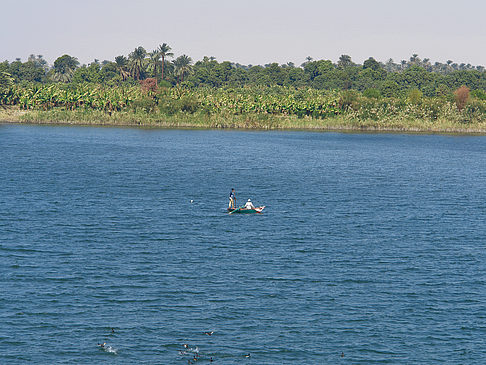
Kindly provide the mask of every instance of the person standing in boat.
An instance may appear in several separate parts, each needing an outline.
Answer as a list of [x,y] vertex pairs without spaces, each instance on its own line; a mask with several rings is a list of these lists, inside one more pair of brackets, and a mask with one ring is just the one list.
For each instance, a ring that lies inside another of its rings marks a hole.
[[229,197],[229,209],[236,209],[236,195],[235,190],[236,189],[232,188]]
[[249,200],[247,201],[244,208],[247,209],[255,209],[254,205],[252,204],[251,199],[247,199]]

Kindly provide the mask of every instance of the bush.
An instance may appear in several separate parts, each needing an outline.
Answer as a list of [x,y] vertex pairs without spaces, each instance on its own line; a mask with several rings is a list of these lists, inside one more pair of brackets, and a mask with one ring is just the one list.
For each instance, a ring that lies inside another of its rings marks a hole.
[[387,80],[382,84],[381,89],[381,94],[386,97],[392,97],[396,96],[399,92],[399,87],[397,83],[395,81],[391,80]]
[[363,96],[368,97],[366,98],[370,98],[379,99],[381,96],[381,94],[379,90],[377,89],[372,88],[368,89],[363,92]]
[[466,114],[473,116],[484,117],[486,117],[486,102],[478,100],[472,100],[465,106],[465,110]]
[[202,104],[195,98],[190,96],[182,96],[180,99],[164,98],[159,101],[159,109],[161,113],[171,116],[179,112],[183,112],[193,114],[199,110]]
[[180,109],[182,112],[186,112],[192,114],[196,112],[199,108],[200,106],[200,102],[195,98],[193,97],[188,96],[181,98],[179,101],[180,105]]
[[132,104],[132,109],[135,111],[143,111],[147,113],[149,113],[155,110],[156,104],[155,100],[153,98],[149,97],[140,97],[142,98],[135,99]]
[[421,107],[427,114],[429,119],[433,121],[434,121],[438,119],[441,113],[444,106],[444,102],[439,99],[435,98],[427,98],[422,101]]
[[347,91],[343,91],[340,93],[339,104],[339,108],[343,110],[347,110],[349,108],[353,106],[353,105],[356,101],[358,97],[358,93],[356,91],[352,90],[345,90]]
[[407,94],[407,99],[409,103],[417,105],[421,103],[422,97],[423,95],[421,91],[417,89],[411,89]]
[[478,89],[470,92],[470,95],[480,100],[486,100],[486,92],[484,90]]
[[172,84],[166,80],[163,80],[158,83],[159,88],[171,88],[172,86]]

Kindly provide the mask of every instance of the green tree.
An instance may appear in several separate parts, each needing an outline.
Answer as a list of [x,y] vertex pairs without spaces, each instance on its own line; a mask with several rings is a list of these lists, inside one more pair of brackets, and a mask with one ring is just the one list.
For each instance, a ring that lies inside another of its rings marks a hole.
[[46,72],[49,68],[48,62],[43,58],[43,55],[37,55],[31,54],[28,58],[28,62],[32,62],[34,65],[34,66],[42,69]]
[[383,68],[379,68],[375,71],[370,67],[359,71],[360,72],[356,75],[353,87],[354,88],[361,91],[368,89],[379,89],[382,83],[386,78],[387,73]]
[[276,63],[272,63],[266,67],[264,71],[268,78],[269,84],[272,85],[277,85],[281,86],[284,84],[286,77],[285,71]]
[[161,56],[159,51],[157,50],[153,50],[149,55],[150,62],[149,67],[149,69],[153,70],[153,74],[155,81],[155,88],[159,87],[158,86],[157,79],[157,67],[160,61]]
[[128,78],[130,74],[128,70],[127,71],[128,63],[128,59],[124,56],[123,55],[115,57],[115,61],[116,67],[123,81],[124,81]]
[[74,83],[81,83],[85,82],[92,83],[101,83],[104,81],[101,72],[100,74],[101,69],[100,64],[94,62],[88,66],[84,65],[81,67],[76,69],[74,73],[71,81]]
[[413,54],[410,58],[410,64],[413,65],[417,65],[421,63],[421,61],[419,57],[418,58],[418,54]]
[[145,60],[147,53],[145,49],[143,47],[139,46],[140,47],[135,48],[135,50],[129,54],[129,66],[131,74],[132,77],[137,80],[140,80],[143,70]]
[[161,44],[163,45],[159,45],[159,46],[157,49],[159,53],[162,60],[161,75],[161,80],[164,80],[164,73],[166,58],[168,57],[172,57],[173,55],[174,54],[169,51],[171,51],[171,47],[165,43]]
[[396,81],[391,79],[387,79],[382,85],[380,90],[382,95],[386,97],[395,97],[398,95],[399,91],[399,86]]
[[33,82],[43,82],[45,79],[45,69],[34,61],[29,57],[29,61],[23,63],[19,60],[15,61],[10,64],[8,68],[8,72],[13,78],[15,83],[19,83],[24,81]]
[[372,57],[368,58],[370,59],[365,60],[363,64],[363,68],[365,69],[369,68],[375,71],[378,71],[381,67],[379,63]]
[[74,72],[79,65],[79,61],[74,57],[65,54],[55,60],[53,68],[53,75],[52,77],[54,81],[63,82],[70,82],[73,76]]
[[352,61],[351,57],[348,55],[341,55],[338,61],[338,64],[337,64],[339,68],[345,69],[347,68],[355,65]]
[[108,82],[112,80],[120,80],[120,78],[116,64],[113,62],[106,61],[108,62],[102,62],[103,66],[101,68],[100,72],[100,76],[102,79],[104,83]]
[[185,55],[180,55],[174,62],[174,63],[176,70],[177,80],[181,82],[183,82],[185,77],[191,72],[192,59],[189,56]]

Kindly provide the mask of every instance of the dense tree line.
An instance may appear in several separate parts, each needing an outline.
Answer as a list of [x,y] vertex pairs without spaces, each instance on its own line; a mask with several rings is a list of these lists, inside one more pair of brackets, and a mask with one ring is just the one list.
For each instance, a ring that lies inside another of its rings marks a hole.
[[175,57],[170,46],[164,43],[149,53],[142,47],[138,47],[126,56],[122,55],[115,57],[114,61],[95,61],[87,65],[80,65],[77,59],[69,55],[63,55],[56,59],[51,67],[41,55],[31,55],[25,63],[18,59],[12,62],[6,61],[0,64],[0,91],[11,84],[21,85],[35,83],[45,84],[54,83],[76,84],[89,83],[112,86],[119,85],[135,85],[141,82],[149,85],[170,87],[179,84],[190,88],[207,87],[263,87],[280,86],[292,88],[310,88],[320,90],[357,90],[370,97],[402,97],[408,95],[411,90],[417,90],[425,96],[430,97],[450,95],[461,86],[467,86],[480,100],[486,97],[486,73],[484,67],[467,64],[457,64],[450,60],[445,63],[436,62],[432,64],[428,58],[421,59],[415,54],[409,59],[396,63],[391,59],[384,64],[371,57],[361,64],[354,63],[350,56],[342,55],[336,63],[329,60],[313,60],[310,56],[299,66],[289,63],[281,65],[274,63],[261,66],[243,65],[226,61],[220,63],[212,57],[206,57],[194,63],[190,57],[186,55]]

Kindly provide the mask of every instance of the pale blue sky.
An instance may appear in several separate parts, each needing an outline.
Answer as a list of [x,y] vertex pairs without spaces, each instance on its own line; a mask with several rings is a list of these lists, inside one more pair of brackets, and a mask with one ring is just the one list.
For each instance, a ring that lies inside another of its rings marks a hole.
[[215,56],[218,61],[228,60],[245,64],[285,63],[289,61],[299,64],[308,56],[336,61],[341,54],[348,54],[358,63],[371,56],[383,62],[390,57],[398,62],[416,52],[420,57],[442,62],[451,59],[458,63],[470,63],[474,65],[486,65],[486,0],[456,1],[440,0],[366,0],[329,1],[307,0],[294,1],[280,0],[249,0],[245,1],[213,0],[204,1],[108,0],[0,0],[1,17],[0,28],[0,61],[7,60],[11,61],[18,57],[24,60],[32,53],[41,54],[51,63],[59,56],[66,53],[76,57],[83,63],[90,63],[94,58],[113,60],[115,56],[128,53],[141,44],[149,51],[166,41],[177,55],[186,54],[197,60],[205,56]]

